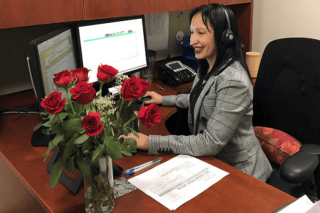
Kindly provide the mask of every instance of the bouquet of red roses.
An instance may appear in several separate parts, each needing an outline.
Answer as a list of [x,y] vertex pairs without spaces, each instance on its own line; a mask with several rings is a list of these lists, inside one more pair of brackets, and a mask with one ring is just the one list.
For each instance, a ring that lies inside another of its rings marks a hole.
[[[129,78],[121,77],[116,69],[107,65],[99,65],[97,74],[100,84],[100,90],[97,94],[91,83],[87,83],[89,70],[85,68],[79,68],[71,71],[65,70],[54,75],[54,84],[60,89],[65,90],[67,98],[62,98],[62,93],[57,91],[50,94],[40,104],[45,110],[44,114],[48,115],[49,121],[44,124],[50,130],[57,130],[57,134],[53,140],[49,142],[48,149],[43,160],[45,160],[51,150],[58,146],[59,148],[59,154],[57,160],[51,169],[50,178],[50,184],[51,188],[55,186],[59,179],[63,168],[72,173],[79,171],[89,175],[92,165],[98,165],[98,159],[102,154],[108,155],[113,159],[120,159],[124,155],[129,156],[133,155],[131,151],[136,149],[136,140],[129,138],[119,138],[120,135],[128,135],[128,129],[138,137],[137,131],[126,126],[138,117],[141,122],[149,127],[160,121],[161,117],[160,112],[157,105],[152,104],[141,109],[138,114],[133,115],[132,101],[144,96],[151,84],[139,78]],[[119,101],[115,102],[110,94],[102,98],[102,92],[103,84],[114,80],[122,84]]]

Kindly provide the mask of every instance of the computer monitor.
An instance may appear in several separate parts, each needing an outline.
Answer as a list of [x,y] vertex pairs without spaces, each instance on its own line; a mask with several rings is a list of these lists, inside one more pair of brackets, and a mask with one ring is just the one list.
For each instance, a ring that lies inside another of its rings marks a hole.
[[[51,92],[55,91],[55,85],[53,82],[53,74],[58,73],[66,69],[69,70],[76,69],[79,64],[79,60],[77,60],[75,48],[77,46],[74,42],[74,31],[72,27],[65,27],[36,39],[29,42],[30,50],[29,66],[30,70],[31,78],[33,85],[39,104],[45,96],[48,96]],[[65,97],[64,91],[60,90]],[[40,106],[41,112],[43,110]]]
[[[41,111],[45,110],[40,105],[41,101],[52,92],[55,91],[55,86],[53,82],[53,74],[58,73],[64,70],[69,70],[76,69],[79,64],[79,60],[77,60],[75,48],[78,46],[74,42],[74,29],[71,27],[65,27],[36,39],[29,42],[30,50],[30,56],[28,57],[29,69],[32,83],[38,102],[39,110]],[[47,128],[39,126],[41,128],[36,128],[32,137],[31,142],[33,146],[47,146],[49,141],[53,139],[56,134],[52,132],[49,132]],[[62,93],[63,97],[67,97],[64,90],[58,90]],[[46,117],[42,117],[42,120],[45,121]]]
[[124,74],[128,75],[148,67],[147,44],[144,15],[141,16],[125,17],[101,20],[79,24],[76,27],[79,49],[80,66],[88,68],[90,70],[89,75],[89,82],[98,83],[97,74],[97,69],[100,64],[105,64],[116,68],[120,74]]

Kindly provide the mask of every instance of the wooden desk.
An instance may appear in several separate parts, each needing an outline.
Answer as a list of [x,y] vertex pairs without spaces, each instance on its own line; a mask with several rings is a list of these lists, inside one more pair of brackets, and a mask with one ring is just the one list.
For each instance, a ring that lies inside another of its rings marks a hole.
[[[65,213],[72,212],[80,213],[84,212],[84,193],[83,188],[75,196],[59,182],[53,189],[50,189],[49,173],[46,172],[46,166],[49,161],[43,162],[43,157],[47,149],[46,147],[35,147],[31,146],[31,138],[33,133],[33,129],[40,121],[40,116],[36,114],[19,115],[13,114],[0,116],[0,150],[9,161],[16,171],[20,174],[40,200],[53,212]],[[230,173],[230,174],[195,198],[178,208],[175,212],[246,212],[264,212],[269,213],[282,206],[296,199],[289,195],[222,162],[212,157],[198,157],[202,160]],[[114,212],[151,212],[172,212],[165,207],[139,190],[137,190],[117,199],[116,200]],[[24,106],[36,103],[36,100],[33,91],[28,91],[16,94],[0,97],[0,110],[10,107],[19,106]],[[157,158],[157,156],[149,156],[147,152],[140,151],[137,155],[114,161],[124,169],[127,169],[151,160]],[[164,124],[163,122],[177,109],[168,107],[161,107],[161,110],[163,118],[161,122],[150,129],[141,128],[141,131],[147,134],[168,134],[168,131],[159,127]],[[151,88],[162,94],[172,94],[176,92],[173,88],[169,88],[159,81],[155,81]],[[163,155],[163,163],[176,155]],[[156,89],[157,84],[166,87],[164,91]]]

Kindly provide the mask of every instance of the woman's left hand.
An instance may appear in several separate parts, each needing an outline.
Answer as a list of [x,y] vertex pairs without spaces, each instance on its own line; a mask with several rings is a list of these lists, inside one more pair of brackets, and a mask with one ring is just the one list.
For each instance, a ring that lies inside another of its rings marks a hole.
[[148,150],[148,138],[150,137],[142,133],[137,133],[139,134],[139,138],[137,137],[132,133],[131,133],[127,136],[122,135],[119,137],[128,138],[132,138],[136,140],[137,144],[137,149],[144,150]]

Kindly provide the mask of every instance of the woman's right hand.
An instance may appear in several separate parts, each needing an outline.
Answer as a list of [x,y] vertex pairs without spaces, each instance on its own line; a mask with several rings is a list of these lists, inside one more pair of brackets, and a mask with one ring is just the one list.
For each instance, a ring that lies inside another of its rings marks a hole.
[[153,91],[147,91],[145,95],[146,96],[150,96],[151,98],[151,100],[143,102],[146,104],[161,104],[162,102],[162,98],[163,96]]

